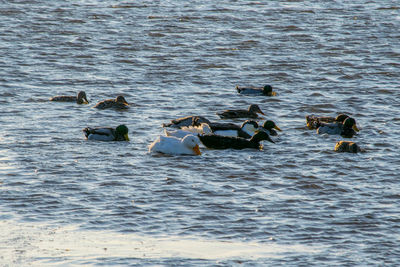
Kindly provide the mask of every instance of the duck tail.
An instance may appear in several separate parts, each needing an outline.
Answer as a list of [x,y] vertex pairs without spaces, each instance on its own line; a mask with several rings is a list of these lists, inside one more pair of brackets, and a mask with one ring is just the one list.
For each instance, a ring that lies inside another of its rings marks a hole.
[[91,132],[89,127],[87,127],[81,130],[84,132],[86,138],[88,138],[88,137],[90,133]]

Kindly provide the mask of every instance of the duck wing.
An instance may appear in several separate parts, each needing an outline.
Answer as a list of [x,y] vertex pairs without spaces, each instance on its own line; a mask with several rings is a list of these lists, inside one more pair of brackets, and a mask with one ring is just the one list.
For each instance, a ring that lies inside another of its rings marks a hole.
[[210,123],[209,125],[211,129],[213,132],[216,131],[233,130],[239,130],[241,127],[233,123]]
[[342,128],[343,128],[341,123],[321,123],[320,127],[318,127],[317,132],[317,134],[323,134],[338,135],[342,133]]
[[77,97],[75,96],[67,96],[61,95],[63,96],[55,96],[51,98],[50,97],[50,101],[67,102],[75,102],[77,101]]
[[169,123],[163,123],[162,127],[174,127],[178,128],[192,126],[197,126],[201,124],[202,123],[210,123],[210,121],[204,117],[202,116],[187,116],[185,117],[179,118],[171,120],[171,122]]
[[258,88],[242,87],[236,87],[237,90],[239,94],[252,95],[262,95],[262,88]]
[[217,115],[223,119],[228,118],[258,118],[258,115],[255,113],[251,112],[247,110],[228,110],[221,112],[217,113]]
[[82,130],[84,133],[86,138],[90,140],[109,141],[110,141],[114,140],[116,136],[115,134],[115,130],[112,128],[103,127],[95,128],[87,127]]

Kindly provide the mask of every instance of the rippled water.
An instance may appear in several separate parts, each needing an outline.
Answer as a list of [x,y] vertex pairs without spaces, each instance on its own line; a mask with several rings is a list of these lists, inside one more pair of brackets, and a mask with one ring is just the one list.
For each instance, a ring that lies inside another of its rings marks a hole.
[[[400,94],[400,6],[398,1],[229,1],[26,1],[3,1],[0,10],[0,176],[1,230],[0,263],[7,266],[103,265],[242,265],[398,265],[400,260],[399,174]],[[201,157],[150,155],[146,147],[162,132],[161,123],[186,115],[203,115],[213,121],[220,120],[214,113],[227,108],[245,108],[254,102],[283,130],[276,144],[266,143],[263,151],[202,150]],[[305,128],[305,114],[334,115],[344,111],[356,118],[361,131],[354,139],[366,152],[355,155],[332,152],[335,144],[343,137],[319,135]],[[130,129],[130,143],[85,141],[81,129],[87,126],[115,126],[124,122]],[[271,83],[279,95],[271,98],[238,96],[234,89],[236,85],[262,85]],[[96,102],[122,93],[133,106],[127,111],[101,111],[91,108]],[[86,90],[90,105],[48,102],[49,97],[61,94],[75,95],[78,90]]]

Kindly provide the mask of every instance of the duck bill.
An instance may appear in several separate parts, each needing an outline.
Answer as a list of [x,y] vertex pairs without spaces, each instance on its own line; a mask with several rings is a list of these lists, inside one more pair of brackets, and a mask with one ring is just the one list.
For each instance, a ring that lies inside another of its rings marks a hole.
[[128,134],[125,134],[124,137],[126,141],[130,141]]
[[272,96],[276,96],[276,92],[271,92],[270,96],[271,95]]
[[357,132],[359,132],[359,130],[356,125],[353,125],[352,129]]
[[83,100],[83,104],[89,104],[89,100],[88,102],[87,98],[83,98],[84,102]]
[[201,155],[201,151],[200,150],[199,145],[195,145],[197,146],[193,147],[193,151],[194,151],[196,155]]
[[265,115],[261,110],[257,113],[264,115]]
[[278,130],[279,131],[283,131],[277,126],[275,126],[274,129]]

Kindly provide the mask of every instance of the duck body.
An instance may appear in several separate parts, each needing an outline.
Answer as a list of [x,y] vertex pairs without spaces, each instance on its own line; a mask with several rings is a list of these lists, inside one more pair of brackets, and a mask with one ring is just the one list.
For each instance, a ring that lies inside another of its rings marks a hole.
[[275,143],[271,139],[266,132],[259,131],[249,140],[239,137],[222,136],[213,134],[211,135],[199,135],[199,139],[206,147],[214,149],[247,149],[245,148],[260,149],[262,147],[260,143],[262,140],[266,140],[270,142]]
[[338,152],[342,152],[357,153],[362,151],[362,150],[355,142],[347,141],[338,141],[335,146],[334,151]]
[[210,124],[211,129],[214,134],[217,135],[225,136],[240,137],[248,139],[252,137],[254,134],[257,129],[258,131],[258,123],[255,121],[249,120],[244,121],[241,126],[231,123],[214,123]]
[[116,99],[109,99],[98,102],[94,107],[94,108],[101,109],[107,109],[111,108],[118,109],[125,109],[129,108],[129,104],[125,99],[123,96],[119,95]]
[[55,96],[51,98],[50,97],[50,101],[64,102],[75,102],[78,104],[87,104],[90,102],[87,100],[86,93],[83,91],[79,91],[81,92],[78,92],[77,96],[67,96],[65,95]]
[[220,118],[224,119],[235,118],[258,118],[257,112],[258,113],[264,115],[265,115],[261,110],[258,105],[254,104],[253,104],[249,106],[248,110],[226,110],[221,112],[217,112],[217,114]]
[[155,152],[172,155],[201,155],[199,147],[199,140],[196,136],[192,135],[187,135],[183,138],[178,138],[171,136],[159,136],[149,147],[149,152]]
[[128,128],[124,125],[120,125],[116,128],[106,127],[98,127],[94,128],[90,127],[87,127],[82,130],[83,131],[85,136],[88,140],[107,141],[129,141],[128,132]]
[[344,122],[345,119],[349,117],[348,115],[344,114],[339,114],[337,117],[323,116],[307,115],[306,118],[306,122],[307,126],[310,130],[319,128],[322,125],[320,124],[335,123],[340,123]]
[[198,126],[202,124],[200,123],[205,123],[209,124],[210,122],[208,119],[202,116],[187,116],[185,117],[184,117],[172,120],[171,121],[170,123],[165,123],[161,126],[166,127],[172,127],[177,128],[193,126]]
[[343,123],[338,122],[328,123],[321,123],[317,130],[317,134],[342,135],[341,136],[350,138],[354,136],[359,130],[356,125],[356,122],[354,118],[348,117],[343,122]]
[[242,87],[236,86],[236,89],[239,94],[246,95],[258,95],[271,96],[275,96],[276,94],[276,92],[274,92],[271,85],[266,85],[263,87]]

